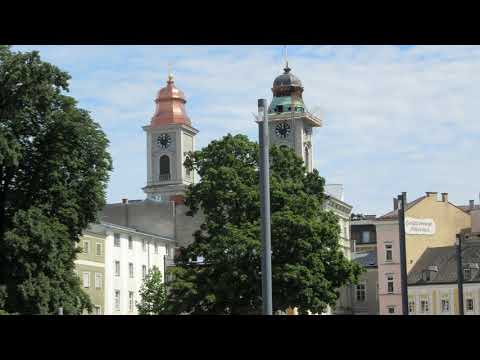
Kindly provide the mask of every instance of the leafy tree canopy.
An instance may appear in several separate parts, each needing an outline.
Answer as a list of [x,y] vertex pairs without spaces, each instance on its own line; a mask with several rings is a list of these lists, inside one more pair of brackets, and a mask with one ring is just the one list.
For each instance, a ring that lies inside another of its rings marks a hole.
[[[199,174],[201,181],[188,189],[185,203],[190,209],[190,216],[202,212],[204,220],[200,230],[195,233],[195,242],[182,250],[176,261],[176,267],[172,270],[173,280],[168,283],[167,313],[261,314],[261,251],[259,173],[259,146],[242,135],[228,135],[220,140],[211,142],[207,147],[188,156],[185,165]],[[316,170],[308,174],[302,160],[290,149],[272,146],[270,150],[271,222],[273,302],[274,311],[297,307],[300,313],[321,313],[329,305],[334,305],[339,295],[338,289],[345,284],[356,281],[361,271],[357,265],[344,257],[339,244],[340,229],[337,216],[323,208],[324,192],[324,180]]]
[[137,305],[139,315],[156,315],[161,314],[165,311],[166,293],[166,289],[162,278],[162,274],[157,267],[153,267],[148,273],[140,290],[140,295],[141,301]]
[[98,124],[94,122],[87,111],[78,108],[74,99],[64,94],[68,89],[69,75],[52,64],[42,61],[37,51],[24,53],[14,52],[7,46],[0,46],[0,284],[6,285],[5,309],[10,312],[49,314],[56,313],[59,306],[63,306],[65,313],[78,313],[91,306],[89,300],[81,290],[73,271],[76,248],[79,236],[89,223],[95,221],[98,211],[104,206],[106,185],[111,168],[111,158],[107,151],[108,141]]

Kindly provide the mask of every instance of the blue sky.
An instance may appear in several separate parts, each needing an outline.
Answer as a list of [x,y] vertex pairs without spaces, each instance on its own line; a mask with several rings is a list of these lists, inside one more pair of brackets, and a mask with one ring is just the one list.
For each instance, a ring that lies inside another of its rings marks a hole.
[[[405,190],[411,200],[429,191],[448,192],[450,201],[456,204],[467,204],[470,198],[478,202],[480,172],[479,149],[480,46],[288,46],[289,67],[303,82],[305,106],[322,116],[325,125],[314,133],[314,165],[329,183],[344,184],[345,200],[355,207],[353,211],[379,215],[390,210],[393,196]],[[257,141],[257,130],[252,114],[256,109],[258,97],[270,99],[273,79],[283,71],[283,46],[171,46],[14,46],[15,50],[39,50],[43,59],[71,73],[70,94],[79,101],[79,106],[90,111],[94,119],[99,122],[109,138],[114,167],[107,192],[108,202],[118,202],[121,198],[144,199],[142,188],[146,181],[146,144],[142,126],[148,124],[153,113],[155,93],[165,85],[168,63],[172,62],[176,85],[186,93],[187,111],[194,125],[200,132],[197,136],[197,149],[228,133],[243,133]]]

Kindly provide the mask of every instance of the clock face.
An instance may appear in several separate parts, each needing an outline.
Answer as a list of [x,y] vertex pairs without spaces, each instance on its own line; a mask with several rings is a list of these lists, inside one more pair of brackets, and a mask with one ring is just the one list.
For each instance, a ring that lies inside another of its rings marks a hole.
[[158,136],[157,141],[157,145],[158,145],[163,149],[165,149],[169,147],[172,141],[172,139],[170,135],[168,134],[162,134]]
[[285,122],[280,122],[282,123],[277,124],[275,128],[275,131],[276,135],[282,138],[287,138],[291,131],[291,128],[289,124]]

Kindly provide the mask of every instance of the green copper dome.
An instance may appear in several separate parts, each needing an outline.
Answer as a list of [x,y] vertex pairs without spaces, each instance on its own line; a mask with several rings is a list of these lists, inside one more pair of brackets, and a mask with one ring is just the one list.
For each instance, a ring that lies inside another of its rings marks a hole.
[[269,109],[269,113],[273,113],[292,112],[290,111],[299,112],[305,112],[305,106],[301,97],[295,99],[291,96],[274,96],[270,104]]

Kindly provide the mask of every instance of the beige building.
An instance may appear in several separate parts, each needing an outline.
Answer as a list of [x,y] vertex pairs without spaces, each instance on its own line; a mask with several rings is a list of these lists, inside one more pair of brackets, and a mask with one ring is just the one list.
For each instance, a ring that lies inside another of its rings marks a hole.
[[[427,248],[445,247],[454,245],[457,233],[471,226],[470,216],[466,211],[449,202],[447,193],[442,193],[440,200],[435,192],[427,192],[425,195],[407,204],[405,213],[407,274],[410,272]],[[399,235],[398,208],[394,208],[394,210],[377,219],[376,229],[377,239],[379,298],[379,314],[402,314],[401,282]]]
[[[457,261],[456,246],[428,248],[416,263],[408,275],[408,285],[409,313],[413,315],[455,315],[460,314],[457,278]],[[480,315],[480,237],[470,234],[468,239],[462,245],[464,315]]]
[[105,243],[106,235],[101,226],[93,224],[84,232],[78,245],[81,251],[77,256],[75,263],[75,270],[80,280],[80,284],[82,288],[89,296],[93,305],[93,314],[99,315],[104,314],[105,304]]

